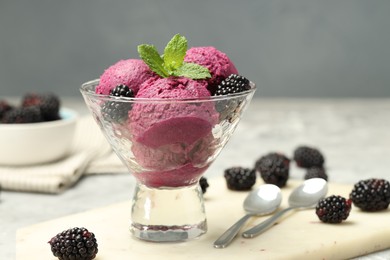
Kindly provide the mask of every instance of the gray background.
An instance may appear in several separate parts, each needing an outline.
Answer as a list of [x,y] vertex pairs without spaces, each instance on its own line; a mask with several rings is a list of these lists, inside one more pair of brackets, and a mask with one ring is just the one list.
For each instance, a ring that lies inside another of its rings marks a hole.
[[96,78],[110,65],[120,59],[138,57],[136,50],[139,43],[152,43],[162,50],[168,40],[177,32],[186,36],[191,46],[213,45],[228,54],[242,74],[256,82],[260,88],[256,95],[266,97],[390,97],[390,0],[331,0],[327,1],[297,0],[293,1],[231,0],[206,1],[154,0],[147,1],[59,0],[0,0],[0,96],[19,96],[28,91],[53,91],[63,96],[79,96],[78,88],[81,83]]

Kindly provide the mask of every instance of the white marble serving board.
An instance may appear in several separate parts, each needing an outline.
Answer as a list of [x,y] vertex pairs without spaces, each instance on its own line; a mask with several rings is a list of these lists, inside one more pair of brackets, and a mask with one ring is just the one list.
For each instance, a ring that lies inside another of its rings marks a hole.
[[[209,179],[210,186],[205,195],[205,202],[208,221],[208,233],[197,239],[188,242],[174,243],[159,243],[143,242],[132,237],[129,231],[131,201],[128,201],[60,218],[26,227],[18,230],[16,240],[16,259],[57,259],[52,256],[48,242],[52,236],[63,230],[77,226],[83,226],[95,233],[99,246],[99,252],[95,260],[119,259],[243,259],[348,259],[384,249],[390,248],[390,209],[376,213],[365,213],[354,207],[348,219],[341,224],[326,224],[319,221],[313,209],[308,210],[294,211],[287,215],[276,225],[259,236],[253,239],[245,239],[238,235],[230,246],[224,249],[216,249],[211,245],[222,233],[244,214],[242,203],[247,193],[230,191],[226,188],[225,181],[221,178]],[[344,185],[329,183],[329,190],[328,195],[341,195],[347,197],[353,185]],[[286,207],[288,195],[294,187],[302,182],[289,180],[288,187],[283,188],[283,202],[281,208]],[[246,229],[264,220],[266,217],[253,217],[242,230]],[[261,184],[260,180],[257,185]]]

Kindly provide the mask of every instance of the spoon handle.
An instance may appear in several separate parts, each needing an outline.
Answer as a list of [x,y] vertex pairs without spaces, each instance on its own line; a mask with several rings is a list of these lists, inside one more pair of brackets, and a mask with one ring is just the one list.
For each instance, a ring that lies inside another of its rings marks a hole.
[[233,225],[218,238],[214,243],[214,247],[217,248],[224,248],[228,246],[233,239],[237,234],[240,229],[250,217],[254,216],[250,214],[248,214],[244,216]]
[[271,227],[277,220],[287,212],[295,208],[296,207],[288,207],[278,212],[271,217],[267,219],[259,224],[244,232],[243,232],[242,236],[245,238],[252,238],[258,235],[263,232],[267,229]]

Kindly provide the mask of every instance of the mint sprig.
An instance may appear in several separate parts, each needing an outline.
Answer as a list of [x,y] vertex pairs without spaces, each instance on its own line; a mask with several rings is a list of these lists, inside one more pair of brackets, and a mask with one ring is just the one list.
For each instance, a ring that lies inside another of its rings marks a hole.
[[159,55],[158,51],[155,46],[146,44],[138,45],[138,51],[141,58],[149,67],[154,72],[162,77],[176,76],[179,77],[181,76],[193,79],[201,79],[210,78],[211,74],[207,68],[197,64],[193,63],[188,63],[184,62],[184,58],[188,47],[186,38],[177,33],[168,43],[165,48],[163,55]]
[[141,58],[149,67],[150,69],[159,75],[163,77],[167,77],[169,76],[169,72],[165,69],[164,62],[164,61],[160,56],[155,46],[151,45],[143,44],[138,46],[138,51]]

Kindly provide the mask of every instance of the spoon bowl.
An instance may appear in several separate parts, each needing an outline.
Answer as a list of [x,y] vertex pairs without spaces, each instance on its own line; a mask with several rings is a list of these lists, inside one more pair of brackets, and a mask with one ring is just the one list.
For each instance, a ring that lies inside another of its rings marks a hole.
[[269,228],[283,215],[287,212],[294,209],[306,209],[314,207],[318,202],[318,201],[326,196],[328,189],[327,183],[324,179],[320,178],[313,178],[307,180],[300,186],[293,190],[288,199],[289,207],[285,208],[263,222],[248,230],[241,235],[245,238],[252,238],[258,235],[263,232]]
[[250,217],[258,215],[264,215],[269,214],[273,212],[280,206],[282,199],[282,195],[279,187],[275,185],[271,184],[264,184],[255,190],[251,191],[248,195],[244,201],[243,206],[247,214],[239,220],[217,239],[214,243],[214,248],[224,248],[229,245],[240,229]]
[[295,189],[293,191],[290,195],[288,201],[290,207],[299,208],[313,207],[322,198],[326,196],[327,192],[327,183],[324,179],[320,178],[313,178],[307,180],[301,185]]
[[268,214],[274,212],[278,208],[281,203],[282,199],[280,188],[275,185],[271,184],[265,184],[250,192],[244,201],[243,207],[246,212],[250,214],[259,215],[263,215]]

